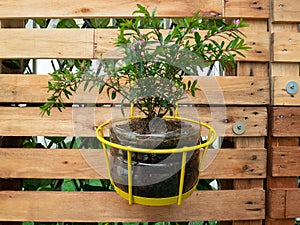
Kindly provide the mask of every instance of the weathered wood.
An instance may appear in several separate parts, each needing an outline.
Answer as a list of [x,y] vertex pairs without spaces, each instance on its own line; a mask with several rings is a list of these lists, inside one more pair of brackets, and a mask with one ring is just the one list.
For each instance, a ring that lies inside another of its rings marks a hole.
[[[255,76],[255,79],[260,79],[260,77],[265,77],[263,78],[266,82],[268,80],[265,78],[269,76],[269,63],[267,63],[261,62],[263,63],[255,62],[238,62],[237,67],[237,75],[246,75],[247,77],[244,76],[243,79],[248,78],[248,76]],[[242,67],[241,65],[242,63]]]
[[268,0],[253,1],[251,0],[226,0],[225,3],[225,17],[234,17],[238,18],[240,17],[249,18],[247,17],[254,18],[269,18],[269,14],[270,4]]
[[[25,136],[95,136],[95,127],[113,118],[120,118],[122,115],[119,108],[103,107],[96,108],[92,107],[76,108],[67,108],[60,112],[54,108],[50,117],[46,116],[42,117],[40,115],[40,109],[36,107],[0,107],[0,135]],[[179,109],[180,116],[185,117],[195,116],[202,121],[211,125],[215,128],[218,134],[222,136],[238,136],[233,133],[232,127],[235,122],[240,121],[244,122],[246,126],[246,130],[245,133],[239,136],[267,136],[267,111],[265,107],[199,107],[193,108],[184,107]]]
[[0,58],[20,59],[25,58],[94,58],[94,30],[90,29],[83,30],[77,29],[15,29],[12,28],[8,29],[0,29]]
[[[262,184],[264,183],[263,179],[247,179],[239,180],[241,179],[236,179],[234,180],[233,181],[233,185],[234,189],[238,190],[245,189],[252,189],[256,188],[259,189],[263,189],[264,185]],[[236,147],[239,149],[241,148],[245,148],[252,147],[252,148],[259,147],[264,147],[265,143],[265,141],[264,137],[245,138],[243,137],[241,138],[235,138],[234,142]],[[250,222],[248,221],[233,221],[233,225],[246,225]],[[263,224],[262,220],[258,220],[254,221],[251,221],[251,225],[261,225]]]
[[[139,205],[135,205],[129,206],[127,201],[122,199],[114,193],[110,192],[41,192],[0,192],[0,205],[5,206],[0,212],[0,220],[21,221],[66,221],[71,222],[73,221],[96,222],[100,221],[105,222],[126,222],[159,221],[188,221],[211,220],[228,220],[239,219],[243,220],[264,219],[264,190],[252,189],[254,190],[247,190],[205,191],[197,191],[188,199],[183,202],[181,206],[174,205],[165,207],[147,207]],[[224,210],[224,202],[226,202],[226,210]]]
[[273,107],[272,114],[272,118],[273,118],[271,122],[272,128],[272,135],[275,137],[296,137],[300,136],[300,121],[299,123],[300,112],[298,107]]
[[54,2],[50,2],[46,0],[41,0],[37,2],[34,0],[13,0],[9,1],[1,0],[0,3],[1,6],[0,11],[0,18],[87,18],[100,17],[109,18],[131,17],[134,10],[137,9],[136,4],[141,4],[149,7],[150,12],[157,6],[157,11],[156,15],[162,17],[180,17],[191,16],[195,13],[200,11],[202,16],[209,17],[215,17],[222,16],[222,0],[212,0],[208,2],[205,0],[180,0],[175,2],[173,1],[147,1],[143,0],[137,1],[122,0],[106,1],[100,1],[86,0],[84,3],[70,0],[63,0]]
[[[0,190],[21,190],[22,188],[22,180],[20,179],[4,179],[0,178]],[[1,136],[0,139],[0,147],[15,147],[15,148],[24,146],[23,145],[23,137],[14,137],[8,136],[5,137]],[[9,74],[16,73],[23,73],[24,69],[24,61],[22,60],[16,60],[16,62],[20,65],[19,68],[13,68],[5,66],[1,59],[0,61],[0,73],[5,73]],[[23,20],[19,20],[13,19],[15,20],[0,20],[0,30],[3,28],[21,28],[25,27],[25,21]],[[19,222],[5,222],[5,225],[20,225],[23,223]],[[3,225],[2,221],[1,223],[0,221],[0,225]]]
[[286,196],[286,218],[295,218],[300,217],[300,209],[299,205],[300,193],[300,189],[296,188],[292,189],[287,189]]
[[283,219],[285,218],[285,214],[286,196],[286,192],[284,189],[280,189],[275,191],[274,189],[270,189],[269,192],[269,214],[271,218],[278,218]]
[[[300,96],[299,92],[293,95],[289,94],[286,89],[287,85],[290,81],[294,81],[299,84],[300,84],[300,78],[298,74],[285,74],[285,76],[277,76],[273,77],[273,95],[274,93],[273,100],[273,104],[277,106],[285,106],[283,105],[290,106],[295,106],[300,105]],[[299,64],[298,67],[299,69]]]
[[300,74],[299,69],[299,64],[297,63],[272,63],[271,65],[272,77],[279,76],[285,76],[296,77]]
[[[84,58],[99,58],[102,53],[103,58],[121,58],[120,54],[114,46],[113,39],[117,37],[117,33],[116,29],[0,29],[0,48],[4,50],[0,52],[0,58],[58,58],[62,59],[67,58],[73,58],[77,59]],[[269,36],[268,32],[262,32],[258,35],[249,28],[245,29],[246,39],[246,43],[253,48],[245,53],[246,58],[237,56],[237,60],[250,61],[260,61],[264,62],[269,61]],[[38,51],[33,51],[34,48]]]
[[[250,24],[249,27],[241,29],[246,36],[245,41],[251,48],[250,50],[242,52],[246,57],[237,56],[236,59],[238,61],[246,61],[265,62],[269,61],[270,56],[269,51],[269,46],[270,42],[268,30],[262,31],[260,29],[259,35],[254,31]],[[96,54],[95,58],[99,58],[100,54],[105,58],[119,58],[123,56],[115,49],[112,37],[117,37],[117,30],[113,29],[95,29],[95,41],[97,44]],[[219,40],[218,37],[214,39]],[[204,33],[201,30],[200,33]]]
[[[107,172],[104,154],[103,150],[81,150],[25,149],[3,149],[0,149],[0,177],[7,178],[54,178],[58,179],[62,178],[87,179],[109,179]],[[252,148],[248,149],[224,149],[208,150],[206,159],[201,176],[202,179],[229,178],[264,178],[266,169],[266,153],[265,149]]]
[[300,216],[299,200],[300,196],[300,190],[297,188],[274,188],[272,189],[271,190],[272,200],[274,205],[279,205],[282,207],[276,207],[276,209],[273,208],[272,212],[271,214],[272,218],[280,218],[278,219],[287,218],[295,218]]
[[291,177],[300,176],[300,147],[296,146],[286,146],[284,147],[273,147],[272,155],[272,176],[277,177]]
[[0,18],[82,18],[105,17],[131,17],[137,3],[147,6],[149,6],[150,11],[157,7],[157,16],[162,17],[181,17],[190,16],[199,11],[201,16],[206,17],[213,17],[224,16],[234,18],[244,17],[245,18],[269,18],[269,1],[265,0],[254,2],[250,0],[235,0],[225,1],[225,15],[223,15],[223,5],[221,0],[214,0],[207,2],[206,0],[194,1],[181,0],[176,2],[170,1],[165,1],[161,2],[157,1],[153,2],[145,1],[128,1],[120,0],[112,2],[97,1],[97,2],[89,0],[82,4],[68,0],[63,0],[54,4],[45,0],[41,0],[38,4],[33,0],[19,1],[21,0],[5,1],[1,0]]
[[300,9],[300,2],[297,0],[273,0],[272,10],[273,12],[273,22],[299,22],[300,20],[299,7]]
[[[287,137],[281,138],[272,138],[272,133],[271,133],[268,142],[268,160],[272,163],[268,163],[266,184],[267,186],[267,206],[266,225],[295,225],[295,219],[286,219],[284,215],[284,207],[286,199],[285,194],[283,190],[287,188],[295,188],[297,184],[297,177],[272,177],[272,164],[273,158],[272,149],[280,146],[284,147],[289,146],[299,146],[299,138],[291,138]],[[276,188],[281,188],[280,192],[274,192],[273,189]],[[270,130],[272,131],[272,124],[270,121]],[[275,219],[275,215],[277,215]]]
[[[196,92],[196,97],[189,96],[189,100],[198,104],[211,104],[215,105],[220,104],[230,104],[265,105],[269,103],[269,81],[262,77],[214,77],[190,77],[186,76],[185,81],[197,79],[200,90]],[[50,95],[47,91],[47,83],[50,78],[48,75],[10,75],[0,74],[0,102],[13,103],[44,103]],[[100,96],[96,87],[94,90],[90,92],[81,90],[78,91],[76,97],[65,100],[68,103],[76,102],[77,103],[94,103],[96,102],[102,104],[116,102],[112,100],[107,95],[105,90]]]
[[273,59],[271,59],[275,62],[299,62],[300,58],[298,53],[300,50],[300,33],[293,33],[279,32],[275,32],[273,35]]

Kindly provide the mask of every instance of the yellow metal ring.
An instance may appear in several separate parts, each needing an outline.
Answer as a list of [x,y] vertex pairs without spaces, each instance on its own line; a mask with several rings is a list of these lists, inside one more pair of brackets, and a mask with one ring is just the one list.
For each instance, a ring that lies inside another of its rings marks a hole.
[[[212,127],[205,123],[190,119],[186,118],[169,116],[165,116],[164,118],[169,119],[174,119],[181,120],[201,125],[203,127],[207,128],[209,131],[208,139],[207,142],[198,145],[179,148],[173,149],[149,149],[137,148],[129,146],[125,146],[114,143],[109,141],[104,138],[103,132],[103,128],[114,121],[109,121],[102,124],[96,129],[96,135],[99,140],[103,143],[109,146],[123,150],[128,151],[142,153],[164,154],[169,154],[173,153],[186,152],[195,150],[203,148],[210,145],[215,141],[217,136],[216,132]],[[127,120],[130,118],[124,118],[117,121]],[[132,118],[140,118],[138,117],[129,117]]]

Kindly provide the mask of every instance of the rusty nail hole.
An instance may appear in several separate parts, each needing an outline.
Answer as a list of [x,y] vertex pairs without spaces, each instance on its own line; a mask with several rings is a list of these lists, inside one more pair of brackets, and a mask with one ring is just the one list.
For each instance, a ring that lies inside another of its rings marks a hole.
[[243,169],[244,171],[249,169],[248,165],[244,165],[246,166],[243,166]]
[[257,156],[256,155],[252,155],[251,160],[257,160]]
[[224,119],[223,123],[224,122],[225,123],[229,123],[229,119]]

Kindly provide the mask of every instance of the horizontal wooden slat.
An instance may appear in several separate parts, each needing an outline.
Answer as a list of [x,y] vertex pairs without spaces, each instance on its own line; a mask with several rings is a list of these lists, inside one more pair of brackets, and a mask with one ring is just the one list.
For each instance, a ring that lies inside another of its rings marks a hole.
[[[0,135],[3,136],[95,136],[95,126],[99,125],[104,122],[111,119],[113,117],[118,118],[122,115],[119,108],[102,107],[96,108],[92,107],[78,108],[67,108],[61,112],[55,109],[53,109],[51,116],[40,117],[40,109],[36,107],[0,107]],[[238,121],[242,121],[246,126],[245,133],[239,136],[266,136],[267,132],[267,111],[265,107],[207,107],[197,107],[194,112],[194,108],[183,107],[179,109],[179,114],[183,117],[197,116],[202,121],[212,125],[220,136],[238,136],[233,133],[233,124]]]
[[[184,80],[189,80],[198,79],[198,86],[201,90],[196,92],[196,97],[189,97],[190,101],[199,104],[232,104],[265,105],[269,103],[269,81],[263,77],[252,77],[248,76],[244,77],[239,76],[235,77],[190,77],[186,76]],[[11,74],[0,74],[0,102],[7,103],[45,103],[51,94],[47,92],[47,83],[50,78],[48,75],[33,75]],[[78,91],[76,96],[70,100],[66,99],[66,102],[73,103],[71,102],[82,103],[114,103],[107,95],[105,90],[99,97],[97,87],[91,92]]]
[[238,17],[249,18],[269,18],[270,2],[267,0],[254,1],[252,0],[226,0],[225,3],[225,17],[233,17],[240,18]]
[[[237,61],[262,61],[264,62],[269,61],[269,33],[266,31],[259,31],[259,34],[255,32],[252,28],[250,23],[249,27],[240,29],[246,34],[245,42],[252,48],[248,51],[243,51],[243,53],[246,57],[237,56]],[[118,33],[115,29],[95,29],[95,41],[97,44],[97,51],[96,55],[99,59],[100,54],[102,54],[104,58],[121,58],[120,54],[114,47],[112,37],[117,37]],[[216,38],[216,41],[219,41],[221,39]],[[200,36],[204,36],[206,34],[202,33],[204,34]]]
[[283,177],[300,176],[300,147],[295,146],[291,147],[288,146],[284,147],[273,147],[272,156],[272,176],[279,177]]
[[[4,191],[0,192],[0,205],[3,206],[0,212],[0,220],[5,221],[64,221],[71,222],[75,221],[94,222],[131,222],[154,221],[189,221],[212,220],[244,220],[263,219],[265,215],[265,194],[264,190],[258,189],[250,190],[234,190],[212,191],[197,191],[188,199],[183,202],[181,206],[174,205],[165,207],[149,207],[138,205],[133,205],[129,206],[127,201],[124,200],[115,193],[111,192],[48,192],[22,192]],[[224,201],[227,205],[224,209]]]
[[[102,55],[103,58],[120,58],[121,56],[118,50],[114,46],[114,41],[113,39],[117,37],[117,33],[116,29],[35,29],[0,29],[0,49],[4,49],[0,53],[0,58],[53,58],[79,58],[98,58]],[[246,58],[241,57],[237,57],[237,60],[250,61],[269,61],[269,36],[268,32],[260,32],[258,36],[257,33],[250,32],[250,28],[247,28],[245,33],[247,37],[246,40],[247,44],[253,48],[245,53]]]
[[274,93],[273,100],[273,105],[278,106],[285,106],[283,105],[290,106],[295,106],[300,105],[300,94],[299,92],[293,95],[289,94],[286,89],[287,85],[290,81],[295,81],[299,86],[300,82],[300,78],[298,74],[286,74],[283,76],[277,76],[273,77],[273,95]]
[[94,42],[94,30],[90,29],[83,30],[77,29],[0,29],[0,58],[7,58],[12,59],[25,58],[93,58],[95,45]]
[[[269,18],[269,1],[267,0],[256,1],[248,0],[227,0],[223,6],[223,0],[209,0],[211,1],[201,0],[198,1],[194,0],[190,1],[186,0],[175,1],[157,1],[153,2],[145,1],[137,1],[119,0],[111,2],[86,0],[84,4],[68,0],[64,0],[54,3],[44,0],[37,2],[33,0],[25,0],[27,1],[15,0],[9,1],[1,0],[0,17],[1,19],[10,18],[82,18],[105,17],[117,18],[120,17],[131,17],[133,12],[136,8],[137,3],[147,6],[149,6],[150,11],[157,7],[157,11],[156,15],[160,17],[181,17],[190,16],[199,11],[202,17],[216,17],[223,16],[232,18],[236,17],[253,18]],[[223,13],[225,10],[225,16]]]
[[300,2],[297,0],[273,0],[273,22],[300,22],[300,13],[299,15]]
[[[25,149],[0,149],[0,178],[54,178],[61,179],[65,178],[84,179],[108,179],[105,159],[103,150],[81,150]],[[266,153],[265,149],[210,149],[207,153],[206,159],[201,176],[202,179],[221,178],[229,179],[240,178],[264,178],[266,175]]]
[[276,62],[300,62],[299,52],[300,50],[300,33],[282,32],[277,32],[273,34],[273,61]]
[[222,16],[222,0],[210,0],[209,2],[205,0],[180,0],[175,2],[173,1],[154,1],[154,2],[142,0],[138,1],[121,0],[107,1],[100,1],[86,0],[84,3],[76,1],[66,0],[51,2],[44,0],[37,1],[33,0],[13,0],[9,1],[5,0],[0,0],[0,18],[76,18],[110,17],[128,17],[132,16],[132,12],[137,8],[136,5],[138,3],[148,7],[151,11],[157,6],[157,11],[156,15],[162,17],[180,17],[191,16],[200,10],[202,16],[208,16],[213,17],[218,16]]
[[300,122],[299,124],[300,118],[300,111],[298,107],[273,107],[271,126],[272,124],[272,135],[276,137],[299,137],[300,135]]
[[272,207],[272,209],[277,209],[271,211],[271,218],[282,219],[289,218],[293,218],[300,217],[300,210],[299,206],[300,194],[300,189],[298,188],[275,188],[270,190],[270,197],[271,203],[277,206],[278,207]]

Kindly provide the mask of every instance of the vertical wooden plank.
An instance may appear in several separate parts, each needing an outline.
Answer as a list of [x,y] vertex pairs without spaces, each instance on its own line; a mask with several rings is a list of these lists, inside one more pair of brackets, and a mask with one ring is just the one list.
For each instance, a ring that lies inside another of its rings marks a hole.
[[299,144],[298,138],[290,138],[286,137],[278,138],[271,138],[273,137],[269,138],[268,158],[269,162],[267,174],[267,184],[266,182],[267,188],[267,208],[266,225],[294,225],[296,220],[292,219],[276,219],[272,218],[272,212],[274,207],[280,207],[280,205],[275,205],[272,198],[272,194],[270,189],[275,188],[293,188],[297,186],[297,178],[291,177],[272,177],[271,170],[272,172],[272,147],[287,146],[298,146]]
[[[268,63],[254,62],[239,62],[237,66],[237,76],[262,76],[266,78],[264,79],[269,79],[269,74]],[[235,138],[234,141],[235,148],[258,147],[265,148],[265,137],[244,137],[242,138]],[[264,179],[238,179],[233,181],[233,189],[250,189],[254,188],[263,189],[264,185]],[[268,31],[267,20],[250,20],[246,21],[251,29],[257,30]],[[256,220],[252,221],[233,221],[232,225],[262,225],[264,221],[260,220]]]
[[[296,187],[297,182],[297,178],[278,177],[276,178],[272,176],[272,147],[283,146],[299,146],[298,138],[292,138],[286,137],[274,138],[272,131],[273,130],[272,126],[274,118],[272,117],[273,111],[271,106],[269,112],[269,125],[268,148],[268,157],[267,180],[266,184],[267,192],[267,206],[266,225],[295,225],[295,219],[272,219],[272,210],[276,209],[275,207],[280,207],[280,205],[272,204],[272,195],[270,190],[273,188],[283,188]],[[298,33],[298,25],[295,23],[283,22],[278,22],[274,23],[278,18],[280,11],[285,10],[287,6],[285,1],[272,0],[271,13],[272,17],[269,24],[270,26],[271,37],[276,32],[290,33],[291,32]],[[274,81],[273,77],[278,76],[299,76],[299,64],[286,62],[287,63],[282,63],[270,62],[270,71],[272,91],[271,94],[271,104],[273,107],[276,102],[274,98]],[[271,46],[271,56],[273,56],[273,46]],[[293,5],[291,1],[288,2]]]
[[[236,148],[255,147],[264,147],[265,143],[265,137],[253,137],[249,138],[245,137],[246,138],[236,138],[235,141],[235,146]],[[246,179],[240,180],[238,179],[233,181],[233,185],[234,189],[249,189],[256,188],[263,189],[264,181],[263,179]],[[264,224],[262,220],[255,220],[251,221],[233,221],[233,225],[260,225]]]

